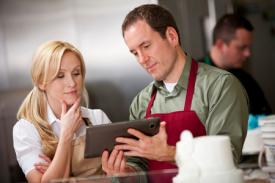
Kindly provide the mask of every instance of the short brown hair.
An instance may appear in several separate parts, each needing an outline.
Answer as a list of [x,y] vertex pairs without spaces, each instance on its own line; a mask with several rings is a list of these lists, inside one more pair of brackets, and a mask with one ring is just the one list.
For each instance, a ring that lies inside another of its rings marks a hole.
[[159,33],[162,38],[166,38],[166,35],[165,35],[167,27],[173,27],[176,31],[178,35],[180,42],[180,36],[178,28],[176,24],[175,20],[170,12],[166,9],[158,5],[154,4],[146,4],[137,7],[128,13],[123,22],[122,27],[122,34],[124,38],[124,33],[127,28],[134,23],[139,20],[145,20],[148,25],[154,30]]
[[242,28],[250,32],[252,32],[254,28],[253,27],[252,25],[247,19],[240,15],[236,14],[226,14],[220,18],[214,28],[213,35],[213,41],[214,45],[215,43],[218,39],[222,39],[224,42],[229,43],[233,38],[234,40],[236,30]]

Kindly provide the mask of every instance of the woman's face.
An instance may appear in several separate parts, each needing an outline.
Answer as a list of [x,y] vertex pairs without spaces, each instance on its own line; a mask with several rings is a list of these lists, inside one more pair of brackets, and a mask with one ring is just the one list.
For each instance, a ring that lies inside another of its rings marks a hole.
[[45,90],[48,101],[53,110],[59,109],[60,111],[61,107],[61,101],[63,101],[68,105],[66,106],[71,106],[76,100],[78,98],[82,95],[83,81],[83,77],[81,67],[81,62],[75,53],[70,51],[66,51],[62,57],[60,69],[56,77],[50,83],[45,86]]

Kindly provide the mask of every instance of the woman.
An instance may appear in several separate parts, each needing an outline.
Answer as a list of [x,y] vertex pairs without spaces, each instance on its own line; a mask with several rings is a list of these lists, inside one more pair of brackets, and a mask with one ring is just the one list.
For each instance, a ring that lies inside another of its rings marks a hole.
[[80,106],[87,103],[88,96],[84,85],[85,73],[85,67],[82,55],[75,47],[68,43],[59,41],[50,41],[40,46],[34,56],[31,70],[31,74],[34,87],[22,103],[17,115],[18,120],[13,129],[13,135],[14,147],[18,161],[26,177],[29,182],[48,182],[52,179],[62,178],[66,178],[70,176],[82,176],[99,175],[105,173],[108,175],[119,174],[135,170],[126,164],[124,156],[122,151],[114,150],[110,155],[105,151],[101,157],[88,159],[84,159],[85,132],[86,126],[110,123],[110,121],[104,112],[100,110],[93,110]]

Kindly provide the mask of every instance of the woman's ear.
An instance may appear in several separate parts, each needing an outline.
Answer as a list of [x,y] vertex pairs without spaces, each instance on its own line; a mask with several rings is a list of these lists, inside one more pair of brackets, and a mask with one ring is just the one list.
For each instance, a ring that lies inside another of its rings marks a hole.
[[44,84],[39,84],[38,86],[40,90],[45,91],[46,87],[46,85]]
[[176,32],[175,28],[168,26],[166,30],[166,37],[171,44],[175,45],[179,45],[179,37],[177,31]]

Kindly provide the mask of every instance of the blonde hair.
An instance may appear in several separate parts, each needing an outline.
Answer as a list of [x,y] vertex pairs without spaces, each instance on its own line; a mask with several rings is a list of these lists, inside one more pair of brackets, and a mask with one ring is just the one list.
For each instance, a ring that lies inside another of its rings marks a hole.
[[[33,88],[24,100],[19,109],[17,115],[17,119],[25,119],[33,124],[38,131],[42,141],[42,149],[43,153],[52,159],[54,156],[57,146],[58,142],[57,138],[54,134],[51,126],[48,121],[47,116],[47,101],[46,97],[45,92],[39,89],[39,85],[45,85],[51,82],[57,75],[60,69],[62,57],[66,51],[70,51],[76,54],[79,59],[81,63],[81,70],[83,78],[83,82],[84,84],[85,77],[85,66],[83,58],[79,50],[72,45],[66,42],[58,41],[50,41],[41,45],[36,51],[32,60],[31,74],[32,80],[34,86]],[[88,105],[88,95],[85,86],[83,83],[82,103]]]

